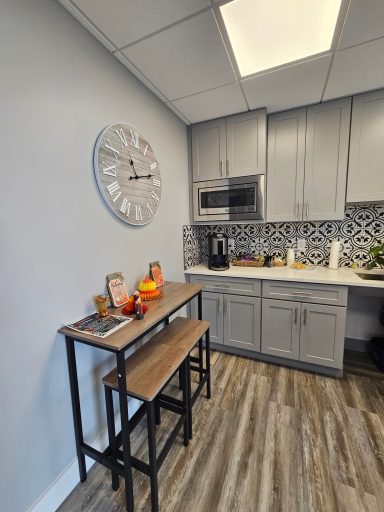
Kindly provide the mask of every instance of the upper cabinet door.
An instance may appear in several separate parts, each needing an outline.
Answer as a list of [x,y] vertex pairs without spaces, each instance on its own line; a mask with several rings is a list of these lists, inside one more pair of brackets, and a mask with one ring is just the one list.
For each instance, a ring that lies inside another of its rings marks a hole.
[[360,95],[353,98],[353,103],[351,133],[349,165],[347,196],[347,202],[384,201],[384,90],[369,93]]
[[266,173],[266,114],[265,108],[245,114],[240,114],[226,118],[227,128],[227,148],[226,171],[227,177],[239,177],[260,174]]
[[193,182],[218,179],[226,177],[226,133],[225,118],[198,124],[192,126],[192,153],[193,175]]
[[268,162],[267,185],[267,221],[272,222],[302,220],[303,190],[305,151],[306,109],[302,108],[269,116],[268,121]]
[[306,150],[305,169],[304,201],[303,220],[336,220],[344,218],[347,172],[351,102],[350,97],[313,106],[307,108]]

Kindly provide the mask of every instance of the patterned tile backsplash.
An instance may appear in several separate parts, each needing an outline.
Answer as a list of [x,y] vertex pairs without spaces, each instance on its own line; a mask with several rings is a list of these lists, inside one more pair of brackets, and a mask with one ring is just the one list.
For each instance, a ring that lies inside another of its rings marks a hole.
[[[184,256],[184,265],[185,269],[207,261],[208,255],[208,235],[221,232],[226,234],[233,244],[233,249],[229,250],[230,256],[253,255],[271,255],[285,257],[287,247],[295,248],[296,260],[310,264],[327,265],[331,241],[337,238],[341,243],[340,266],[351,266],[353,262],[363,267],[370,259],[369,250],[371,246],[382,242],[384,238],[384,205],[380,204],[369,205],[347,206],[345,213],[345,219],[341,221],[324,221],[314,222],[310,221],[254,224],[191,225],[183,226]],[[303,252],[297,250],[297,239],[305,239],[306,248]]]

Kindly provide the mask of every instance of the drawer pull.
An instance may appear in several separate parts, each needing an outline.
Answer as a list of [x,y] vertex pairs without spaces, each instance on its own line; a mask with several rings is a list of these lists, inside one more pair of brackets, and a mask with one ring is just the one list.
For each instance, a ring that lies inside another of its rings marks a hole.
[[230,288],[230,285],[224,284],[215,284],[214,287],[225,288]]
[[296,291],[298,292],[292,292],[292,294],[293,296],[306,297],[312,296],[312,292]]

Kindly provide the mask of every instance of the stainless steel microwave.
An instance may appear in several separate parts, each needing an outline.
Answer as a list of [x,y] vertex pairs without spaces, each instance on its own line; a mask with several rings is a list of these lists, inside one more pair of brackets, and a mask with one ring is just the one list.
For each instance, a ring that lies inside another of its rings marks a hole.
[[225,221],[248,220],[264,220],[264,193],[265,175],[255,175],[246,177],[215,180],[193,183],[194,221]]

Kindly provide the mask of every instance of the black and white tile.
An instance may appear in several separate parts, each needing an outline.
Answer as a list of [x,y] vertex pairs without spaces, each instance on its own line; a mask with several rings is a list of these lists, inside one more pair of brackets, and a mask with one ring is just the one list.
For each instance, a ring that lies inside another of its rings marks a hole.
[[[185,269],[206,261],[208,257],[208,234],[225,233],[233,243],[233,249],[229,251],[231,256],[255,255],[270,255],[285,257],[287,248],[291,247],[295,250],[297,260],[311,264],[328,265],[331,240],[338,239],[341,243],[340,266],[350,266],[356,262],[360,267],[370,261],[369,249],[373,245],[381,243],[384,238],[384,205],[378,204],[371,205],[355,205],[346,207],[345,219],[341,221],[265,223],[262,224],[189,225],[183,227],[184,253],[184,265]],[[297,251],[297,238],[305,239],[306,247],[304,251]]]

